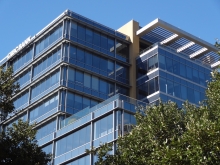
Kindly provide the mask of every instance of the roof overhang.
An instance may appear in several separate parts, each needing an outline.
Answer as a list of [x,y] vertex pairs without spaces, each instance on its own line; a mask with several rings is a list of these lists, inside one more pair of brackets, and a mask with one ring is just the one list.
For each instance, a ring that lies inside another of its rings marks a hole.
[[[186,53],[189,57],[190,58],[197,58],[206,63],[205,58],[207,58],[207,54],[212,54],[213,57],[211,62],[207,63],[213,67],[217,65],[214,64],[217,63],[220,59],[217,54],[218,49],[213,45],[197,37],[178,28],[166,22],[159,19],[155,19],[155,20],[146,25],[138,30],[136,33],[137,36],[152,39],[152,43],[156,42],[160,42],[160,44],[164,44],[165,45],[170,46],[175,49],[176,49],[177,52],[181,52]],[[169,44],[174,43],[177,45],[177,43],[179,47],[174,46]],[[183,39],[185,42],[181,43],[179,42],[182,42],[177,40]],[[203,53],[208,53],[206,54]]]
[[180,29],[168,23],[157,18],[158,19],[156,19],[143,27],[136,32],[136,36],[137,35],[140,37],[146,34],[155,28],[159,26],[172,32],[178,35],[178,36],[183,37],[202,46],[207,48],[211,51],[218,51],[218,49],[213,45],[195,36]]

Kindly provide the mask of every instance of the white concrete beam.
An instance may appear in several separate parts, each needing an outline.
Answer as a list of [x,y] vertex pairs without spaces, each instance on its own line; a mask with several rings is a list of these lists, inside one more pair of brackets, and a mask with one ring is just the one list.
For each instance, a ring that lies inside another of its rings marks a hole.
[[189,55],[190,58],[193,58],[199,55],[202,55],[200,54],[208,50],[207,48],[203,48]]
[[194,42],[190,42],[177,49],[177,51],[178,53],[182,51],[195,44]]

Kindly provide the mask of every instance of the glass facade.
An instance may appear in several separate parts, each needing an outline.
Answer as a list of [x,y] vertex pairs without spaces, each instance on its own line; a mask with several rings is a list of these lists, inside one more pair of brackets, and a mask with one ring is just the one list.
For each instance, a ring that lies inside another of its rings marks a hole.
[[[56,21],[46,27],[36,35],[33,38],[30,42],[25,45],[11,57],[4,58],[0,63],[5,69],[9,66],[13,66],[15,79],[20,85],[20,91],[13,96],[15,111],[9,114],[0,126],[0,131],[5,129],[15,123],[20,119],[27,121],[31,124],[37,123],[36,127],[38,143],[46,153],[50,153],[54,156],[51,162],[54,165],[62,164],[69,165],[81,165],[94,164],[97,159],[96,156],[86,154],[85,150],[94,147],[98,147],[102,143],[115,142],[119,136],[122,136],[130,132],[137,123],[134,116],[137,107],[141,105],[145,107],[149,104],[157,104],[159,98],[163,101],[172,100],[180,106],[185,99],[197,106],[199,101],[204,100],[206,85],[206,80],[210,79],[210,68],[177,52],[171,51],[164,46],[160,46],[160,44],[155,44],[142,53],[136,60],[136,68],[132,66],[134,61],[130,61],[135,54],[130,53],[136,43],[131,43],[128,36],[70,11],[66,11],[63,16],[58,17]],[[134,75],[132,69],[136,69],[136,87],[132,85],[131,79]],[[136,94],[137,100],[128,97],[132,91]],[[115,144],[113,144],[113,151],[109,154],[114,154]]]
[[163,47],[158,46],[158,48],[148,52],[148,53],[141,56],[136,60],[137,66],[136,65],[137,79],[137,98],[147,102],[156,101],[154,100],[149,101],[151,95],[158,91],[162,94],[158,95],[157,101],[160,97],[164,102],[169,100],[177,102],[181,106],[184,101],[187,100],[195,105],[199,105],[199,101],[202,101],[205,97],[205,90],[207,86],[206,82],[210,80],[210,76],[211,68],[205,67],[200,64],[196,62],[191,60],[185,56],[185,57],[176,53],[171,52]]

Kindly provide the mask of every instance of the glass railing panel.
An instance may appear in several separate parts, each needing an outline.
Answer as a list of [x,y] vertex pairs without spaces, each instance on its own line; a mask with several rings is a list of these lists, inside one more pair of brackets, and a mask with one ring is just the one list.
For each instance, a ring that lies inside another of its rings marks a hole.
[[[76,120],[72,120],[72,121],[67,118],[69,122],[66,121],[66,118],[65,120],[60,123],[62,123],[61,125],[61,129],[57,131],[57,137],[58,137],[72,130],[73,130],[78,127],[87,123],[91,121],[91,113],[89,113],[89,114],[81,118]],[[73,117],[72,119],[74,119]]]
[[24,83],[24,84],[20,86],[20,90],[24,88],[25,87],[30,84],[31,81],[29,79],[28,81]]
[[55,158],[54,160],[54,164],[59,164],[63,163],[67,161],[71,158],[71,159],[76,157],[85,153],[86,149],[91,149],[90,145],[90,141],[89,143],[87,143],[83,145],[68,152],[61,155],[60,156]]
[[38,145],[41,146],[44,144],[45,144],[53,140],[54,138],[54,132],[38,140]]
[[31,104],[32,103],[40,99],[41,98],[55,89],[59,86],[59,82],[55,84],[51,87],[37,96],[30,100]]
[[14,71],[13,75],[14,75],[24,68],[33,61],[32,60],[31,58],[30,60],[25,63],[19,68]]
[[112,132],[108,134],[93,141],[94,143],[93,142],[93,147],[96,147],[94,148],[99,147],[100,144],[102,144],[110,142],[113,140],[113,132]]
[[34,120],[29,123],[32,124],[36,122],[37,123],[44,120],[54,114],[58,111],[58,107],[57,107],[53,109],[41,116]]
[[52,48],[50,47],[52,47],[60,41],[61,41],[63,37],[62,36],[60,37],[56,40],[50,45],[36,55],[35,55],[34,59],[35,57],[35,59],[43,54],[48,50]]
[[34,82],[34,80],[35,80],[44,74],[49,70],[61,62],[61,59],[59,59],[59,60],[52,64],[48,67],[42,71],[32,78]]

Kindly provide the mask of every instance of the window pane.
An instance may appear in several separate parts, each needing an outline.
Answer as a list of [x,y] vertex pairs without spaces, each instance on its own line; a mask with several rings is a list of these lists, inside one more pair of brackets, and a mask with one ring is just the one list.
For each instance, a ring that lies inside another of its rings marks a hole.
[[172,72],[173,72],[173,71],[172,67],[173,69],[172,59],[166,57],[166,67],[167,71]]
[[90,88],[91,86],[91,76],[89,74],[85,73],[84,74],[84,86]]
[[179,62],[178,62],[174,60],[173,61],[173,73],[179,75],[180,73],[180,72],[179,69],[180,71],[179,66]]
[[186,77],[186,69],[184,64],[180,63],[180,74],[182,77]]
[[93,31],[87,28],[86,29],[86,41],[90,43],[93,43]]
[[103,35],[101,35],[101,47],[107,50],[108,49],[108,45],[107,47],[108,44],[107,41],[107,37]]
[[78,48],[77,49],[77,61],[85,62],[84,61],[84,51]]
[[107,72],[108,63],[106,59],[102,58],[100,58],[100,69],[106,71]]
[[167,93],[167,88],[166,79],[160,77],[159,81],[160,79],[160,91]]
[[77,37],[77,24],[75,22],[71,22],[71,36],[75,37],[76,39]]
[[88,52],[85,52],[85,63],[90,66],[92,66],[92,54]]
[[75,95],[75,106],[74,104],[75,109],[81,110],[83,106],[82,98],[83,97],[79,95]]
[[94,33],[93,40],[93,44],[100,47],[100,34],[95,32]]
[[99,88],[98,78],[94,76],[92,76],[92,89],[97,90],[98,92]]
[[70,56],[69,54],[70,58],[76,59],[76,47],[72,46],[70,46]]
[[83,84],[83,72],[77,71],[75,72],[76,76],[76,81]]
[[99,87],[100,88],[99,91],[104,93],[108,94],[107,87],[107,82],[103,80],[98,81],[100,82]]
[[192,75],[193,71],[192,68],[191,68],[187,66],[186,65],[187,73],[187,78],[190,80],[192,80]]
[[187,100],[187,88],[185,86],[181,86],[181,97],[183,100]]
[[75,70],[71,68],[69,68],[68,73],[68,79],[73,82],[74,82],[75,72]]
[[93,63],[93,67],[99,68],[100,60],[100,58],[94,55],[93,56],[93,61],[92,59]]

